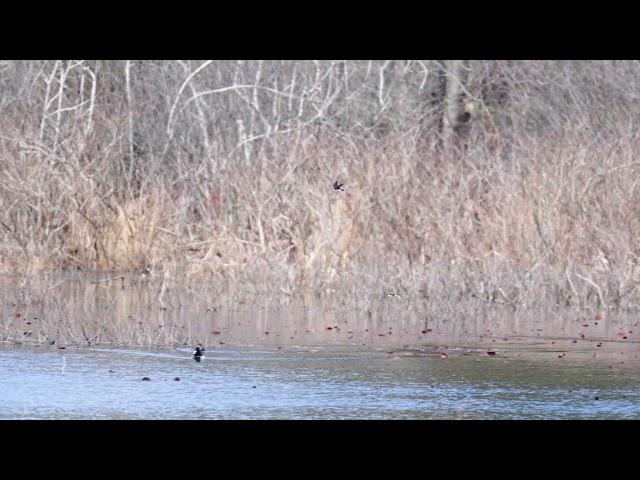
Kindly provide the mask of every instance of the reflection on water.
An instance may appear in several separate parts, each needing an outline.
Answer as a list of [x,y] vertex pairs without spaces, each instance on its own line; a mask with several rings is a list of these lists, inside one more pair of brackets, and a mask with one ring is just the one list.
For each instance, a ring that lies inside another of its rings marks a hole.
[[250,347],[225,346],[207,350],[207,358],[200,363],[193,362],[189,348],[168,351],[125,349],[7,347],[0,348],[0,417],[4,419],[417,419],[640,418],[640,375],[637,360],[623,363],[581,356],[574,351],[558,360],[554,352],[533,346],[518,350],[522,356],[503,350],[500,355],[488,356],[482,346],[449,347],[447,360],[432,348],[396,350],[326,345],[322,346]]
[[280,298],[256,295],[250,298],[229,293],[222,296],[206,281],[181,284],[176,278],[170,284],[162,277],[59,273],[55,275],[28,277],[12,277],[0,275],[0,341],[29,344],[70,345],[130,345],[156,347],[194,346],[198,341],[208,345],[284,345],[288,344],[385,345],[397,346],[441,342],[498,342],[516,343],[531,339],[557,338],[574,340],[579,343],[596,342],[631,344],[640,341],[640,323],[634,313],[576,311],[551,305],[535,310],[514,311],[510,307],[475,299],[464,302],[440,302],[415,296],[391,297],[372,294],[338,300],[318,300],[313,304],[304,304],[284,295]]
[[[461,419],[538,418],[640,418],[640,332],[636,314],[566,311],[552,305],[537,311],[514,311],[506,307],[470,299],[466,304],[428,302],[411,297],[355,298],[310,306],[279,298],[219,296],[207,283],[178,286],[157,278],[61,274],[48,277],[0,278],[0,418],[106,418],[220,419],[305,418]],[[199,364],[190,356],[197,341],[205,344],[206,358]]]

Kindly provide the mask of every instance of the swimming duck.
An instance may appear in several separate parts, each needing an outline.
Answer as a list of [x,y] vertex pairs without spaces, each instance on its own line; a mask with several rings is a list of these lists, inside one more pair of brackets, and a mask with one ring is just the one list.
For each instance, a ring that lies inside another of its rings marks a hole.
[[204,356],[205,348],[201,345],[203,344],[198,343],[193,353],[193,358],[199,363]]

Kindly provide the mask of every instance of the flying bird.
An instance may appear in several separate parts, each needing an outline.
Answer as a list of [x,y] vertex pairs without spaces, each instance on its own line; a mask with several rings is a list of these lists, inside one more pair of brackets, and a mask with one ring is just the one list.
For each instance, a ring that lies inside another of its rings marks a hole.
[[344,183],[340,184],[338,184],[338,181],[335,181],[333,187],[333,191],[337,192],[340,191],[344,191],[343,187]]

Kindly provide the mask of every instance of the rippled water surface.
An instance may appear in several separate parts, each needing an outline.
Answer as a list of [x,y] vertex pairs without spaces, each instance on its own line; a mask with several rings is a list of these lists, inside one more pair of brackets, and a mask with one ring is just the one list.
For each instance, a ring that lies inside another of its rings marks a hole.
[[[227,295],[219,298],[208,283],[166,285],[164,277],[59,274],[49,277],[0,275],[0,419],[548,419],[587,419],[640,418],[640,322],[636,311],[625,312],[566,309],[552,304],[535,309],[517,309],[475,298],[462,305],[426,300],[416,294],[391,296],[372,293],[344,304],[336,300],[301,305],[285,297]],[[206,344],[207,356],[201,364],[191,358],[191,348],[197,341]]]
[[388,349],[369,346],[307,345],[210,347],[202,363],[193,362],[188,349],[167,350],[33,347],[0,346],[0,418],[5,419],[554,419],[575,419],[640,418],[640,371],[633,351],[618,351],[605,358],[594,358],[590,349],[565,349],[565,356],[548,341],[536,340],[511,349],[506,344],[499,347],[495,356],[489,356],[485,345],[446,346],[447,358],[443,358],[441,345]]

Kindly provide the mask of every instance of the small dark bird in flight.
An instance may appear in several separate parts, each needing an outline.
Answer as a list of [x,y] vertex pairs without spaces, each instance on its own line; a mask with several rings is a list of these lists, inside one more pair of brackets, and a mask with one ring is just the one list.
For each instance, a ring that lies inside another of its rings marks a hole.
[[344,191],[343,187],[344,183],[340,184],[338,184],[338,181],[335,181],[333,187],[333,191],[337,192],[340,191]]

